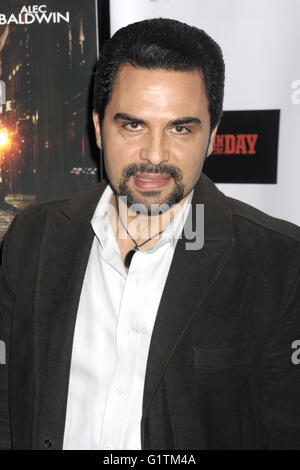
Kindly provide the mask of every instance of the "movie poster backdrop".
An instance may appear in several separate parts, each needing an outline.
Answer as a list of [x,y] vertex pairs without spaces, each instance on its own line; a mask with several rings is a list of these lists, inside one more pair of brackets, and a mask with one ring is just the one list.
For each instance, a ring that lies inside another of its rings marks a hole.
[[103,18],[101,9],[106,2],[98,2],[94,0],[51,0],[37,1],[1,0],[0,11],[0,240],[16,213],[31,203],[44,201],[55,196],[81,190],[101,179],[99,168],[99,155],[93,137],[90,118],[92,77],[99,50],[99,40],[103,41],[109,30],[103,26],[107,18]]

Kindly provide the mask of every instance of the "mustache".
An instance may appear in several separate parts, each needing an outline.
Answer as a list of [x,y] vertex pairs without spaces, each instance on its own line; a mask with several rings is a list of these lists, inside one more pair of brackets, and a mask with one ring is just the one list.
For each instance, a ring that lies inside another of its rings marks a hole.
[[183,178],[181,170],[172,165],[166,166],[168,165],[159,165],[153,166],[146,164],[134,164],[127,167],[123,170],[122,174],[122,178],[125,183],[132,176],[138,173],[161,174],[167,174],[171,176],[176,182],[180,182]]

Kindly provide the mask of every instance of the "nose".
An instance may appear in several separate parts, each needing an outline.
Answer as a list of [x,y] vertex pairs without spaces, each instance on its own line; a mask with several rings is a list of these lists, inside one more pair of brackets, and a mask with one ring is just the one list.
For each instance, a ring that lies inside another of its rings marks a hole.
[[146,140],[144,143],[140,153],[140,157],[142,160],[146,160],[153,165],[158,165],[168,161],[170,157],[169,153],[169,149],[167,144],[167,140],[166,136],[162,135],[158,133],[152,133],[148,135]]

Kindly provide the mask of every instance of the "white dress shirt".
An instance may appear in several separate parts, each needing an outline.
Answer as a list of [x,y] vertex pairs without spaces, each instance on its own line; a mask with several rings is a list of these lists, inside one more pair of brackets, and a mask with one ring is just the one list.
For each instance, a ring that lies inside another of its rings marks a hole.
[[176,243],[181,234],[189,209],[193,191],[164,231],[154,247],[148,250],[137,251],[132,260],[128,273],[125,270],[113,229],[109,221],[108,208],[112,195],[112,191],[109,184],[102,195],[91,222],[95,234],[84,279],[76,320],[72,354],[63,449],[118,450],[141,450],[141,424],[143,394],[147,360],[152,332],[158,308],[175,249]]

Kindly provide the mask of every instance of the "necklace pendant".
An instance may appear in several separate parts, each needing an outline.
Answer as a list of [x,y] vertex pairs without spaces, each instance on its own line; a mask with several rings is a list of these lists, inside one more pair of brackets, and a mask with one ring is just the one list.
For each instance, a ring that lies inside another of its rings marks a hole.
[[132,249],[134,250],[130,250],[126,255],[124,261],[125,266],[126,266],[128,269],[130,265],[134,254],[136,253],[136,250]]

